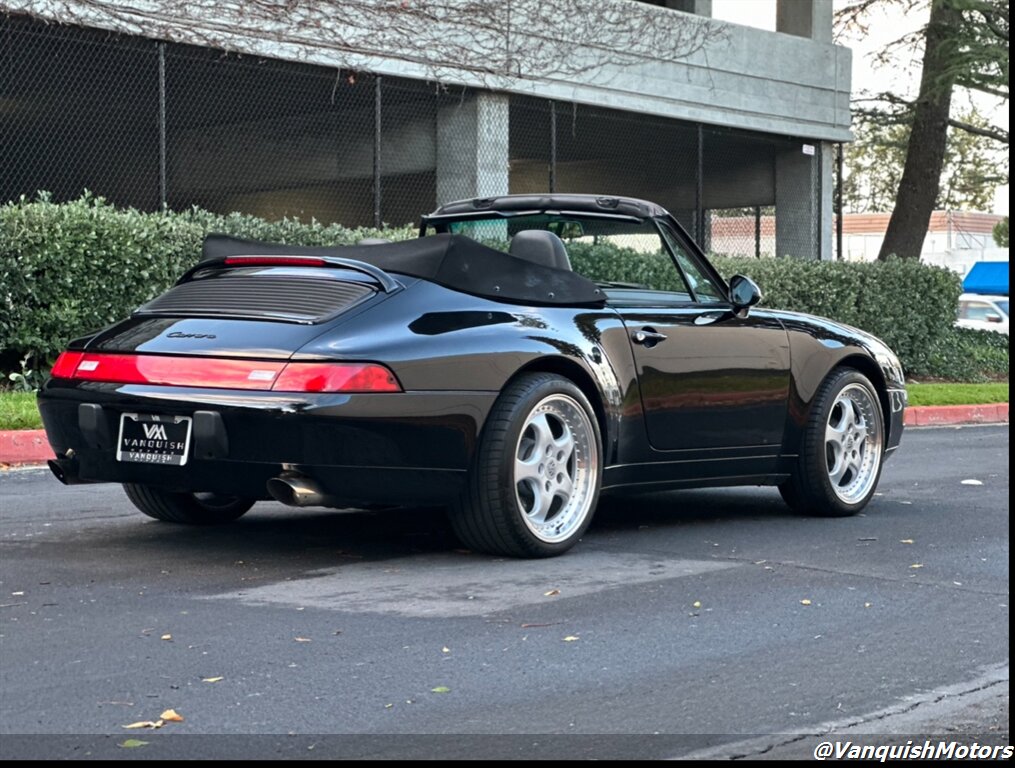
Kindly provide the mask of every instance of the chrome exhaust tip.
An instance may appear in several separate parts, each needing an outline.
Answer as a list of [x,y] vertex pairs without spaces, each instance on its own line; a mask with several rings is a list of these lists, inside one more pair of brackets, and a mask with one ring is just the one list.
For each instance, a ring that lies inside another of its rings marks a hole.
[[300,475],[281,475],[281,476],[269,479],[266,484],[267,490],[271,497],[283,504],[296,507],[327,506],[327,497],[317,483],[311,479]]
[[65,485],[70,485],[83,484],[87,481],[82,480],[79,475],[79,467],[76,459],[51,459],[47,461],[48,467],[56,478]]

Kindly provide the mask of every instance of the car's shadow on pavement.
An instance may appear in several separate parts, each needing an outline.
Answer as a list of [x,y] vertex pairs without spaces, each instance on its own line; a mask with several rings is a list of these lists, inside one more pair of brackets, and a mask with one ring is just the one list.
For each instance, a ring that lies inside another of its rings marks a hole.
[[745,487],[732,489],[701,489],[639,494],[607,494],[601,498],[592,529],[607,529],[615,531],[641,528],[647,525],[654,527],[678,527],[718,521],[777,517],[790,518],[796,516],[785,504],[775,489],[767,488]]
[[[474,558],[477,562],[490,560],[490,556],[468,552],[456,539],[443,509],[435,507],[376,510],[295,510],[268,503],[258,505],[242,520],[223,526],[193,527],[159,523],[139,515],[119,518],[116,526],[104,521],[77,530],[70,539],[61,541],[59,559],[104,564],[99,570],[121,571],[122,567],[196,569],[209,576],[220,570],[232,572],[238,566],[256,570],[259,578],[272,578],[339,566],[398,559],[444,555]],[[657,534],[681,540],[691,531],[720,522],[793,517],[776,493],[758,489],[733,490],[685,491],[636,496],[603,496],[593,525],[577,548],[623,544],[630,534],[649,527]],[[38,538],[33,546],[47,548],[48,541]]]

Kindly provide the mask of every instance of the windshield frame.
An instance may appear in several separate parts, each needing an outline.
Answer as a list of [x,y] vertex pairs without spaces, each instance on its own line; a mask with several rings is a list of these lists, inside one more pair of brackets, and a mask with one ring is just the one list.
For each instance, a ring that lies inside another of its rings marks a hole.
[[426,236],[427,228],[432,225],[438,233],[450,231],[446,228],[442,229],[436,225],[444,223],[446,225],[458,221],[476,219],[508,219],[525,216],[546,215],[609,219],[632,222],[644,223],[650,219],[624,214],[614,214],[556,209],[530,209],[532,210],[510,211],[484,210],[480,211],[450,214],[436,214],[422,217],[419,232],[420,237]]

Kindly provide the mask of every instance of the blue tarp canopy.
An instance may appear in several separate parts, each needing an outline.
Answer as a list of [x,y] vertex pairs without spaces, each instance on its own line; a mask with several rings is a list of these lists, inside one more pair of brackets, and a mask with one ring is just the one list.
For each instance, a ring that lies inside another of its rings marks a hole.
[[968,293],[1009,295],[1009,262],[979,262],[975,263],[963,281],[963,290]]

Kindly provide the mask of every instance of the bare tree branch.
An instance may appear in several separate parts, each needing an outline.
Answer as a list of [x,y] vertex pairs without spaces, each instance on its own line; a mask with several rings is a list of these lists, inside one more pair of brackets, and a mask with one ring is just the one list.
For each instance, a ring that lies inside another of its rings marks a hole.
[[968,77],[970,78],[961,78],[957,79],[956,84],[969,89],[974,90],[1006,100],[1010,97],[1008,91],[990,86],[976,78]]
[[999,128],[977,126],[958,119],[951,118],[948,122],[951,127],[965,131],[972,134],[992,139],[1001,143],[1009,144],[1009,133]]
[[727,25],[709,19],[619,0],[349,0],[169,0],[159,3],[130,3],[113,0],[45,0],[50,15],[73,21],[82,11],[114,19],[125,31],[178,41],[185,26],[188,42],[234,51],[236,36],[242,35],[334,52],[337,67],[359,68],[364,58],[378,57],[406,61],[420,67],[431,80],[442,81],[464,72],[488,87],[506,87],[515,81],[593,76],[608,68],[627,67],[649,61],[680,61],[728,38]]

